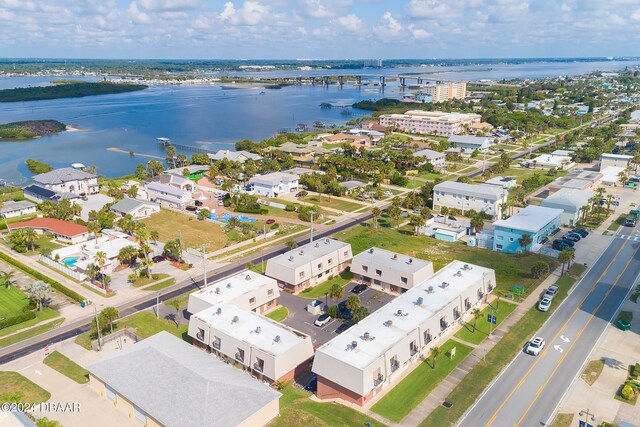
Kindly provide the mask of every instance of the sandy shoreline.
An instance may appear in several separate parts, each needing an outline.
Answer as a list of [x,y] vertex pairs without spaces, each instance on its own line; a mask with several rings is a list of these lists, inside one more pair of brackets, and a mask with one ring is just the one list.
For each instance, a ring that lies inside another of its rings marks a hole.
[[[154,159],[165,160],[165,158],[159,156],[147,154],[137,153],[134,152],[133,156],[136,156],[150,158]],[[131,153],[130,152],[119,148],[114,147],[110,147],[105,150],[124,154],[131,155]]]
[[74,126],[75,125],[66,125],[66,129],[64,129],[68,132],[75,132],[86,131],[87,129]]

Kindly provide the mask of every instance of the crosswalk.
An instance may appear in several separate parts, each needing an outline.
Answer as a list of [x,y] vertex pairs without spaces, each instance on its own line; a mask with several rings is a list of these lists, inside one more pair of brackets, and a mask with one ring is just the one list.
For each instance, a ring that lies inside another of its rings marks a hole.
[[616,237],[624,240],[639,241],[640,241],[640,233],[638,232],[637,232],[632,235],[616,235]]

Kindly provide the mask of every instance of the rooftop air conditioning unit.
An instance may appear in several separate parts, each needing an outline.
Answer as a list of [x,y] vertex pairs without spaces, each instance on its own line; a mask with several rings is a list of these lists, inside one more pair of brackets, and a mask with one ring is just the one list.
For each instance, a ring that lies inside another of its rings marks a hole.
[[221,292],[220,288],[218,286],[215,290],[215,291],[216,294],[220,294]]
[[384,322],[384,325],[388,327],[391,327],[393,324],[392,320],[388,320]]
[[319,248],[319,243],[316,243],[314,246],[317,248]]
[[351,349],[355,349],[357,347],[357,343],[356,341],[352,341],[351,344]]
[[288,259],[289,261],[293,261],[294,257],[292,256],[291,255]]
[[429,286],[427,290],[427,293],[434,293],[434,288],[433,286]]
[[410,258],[409,257],[408,264],[412,264],[413,260],[414,259]]
[[418,297],[417,302],[418,305],[422,305],[424,301],[422,297]]
[[239,321],[239,317],[238,316],[234,316],[232,320],[232,323],[237,323]]
[[363,339],[367,341],[370,340],[371,336],[370,338],[370,333],[368,332],[364,332],[363,337]]
[[374,248],[370,248],[369,251],[369,253],[373,254],[374,252]]
[[444,288],[445,288],[449,286],[449,283],[447,282],[442,282],[442,283],[441,287]]
[[464,264],[463,269],[466,270],[470,270],[473,268],[468,264]]
[[403,314],[402,310],[400,309],[398,309],[396,313],[396,316],[402,316]]
[[454,276],[459,277],[463,274],[462,273],[461,271],[457,271],[454,275]]
[[246,275],[245,280],[249,281],[250,279],[251,281],[251,277],[248,273],[248,275]]
[[217,315],[221,315],[222,314],[222,310],[219,306],[219,308],[217,308],[216,313]]
[[260,332],[261,334],[261,328],[259,325],[257,328],[256,326],[255,332],[259,334]]
[[279,335],[276,335],[274,339],[274,342],[280,342],[281,338]]
[[299,253],[300,256],[303,256],[304,255],[304,251],[301,250]]
[[330,244],[330,239],[326,238],[328,239],[325,239],[325,244]]
[[399,259],[398,258],[398,255],[396,254],[394,254],[392,259],[395,260]]

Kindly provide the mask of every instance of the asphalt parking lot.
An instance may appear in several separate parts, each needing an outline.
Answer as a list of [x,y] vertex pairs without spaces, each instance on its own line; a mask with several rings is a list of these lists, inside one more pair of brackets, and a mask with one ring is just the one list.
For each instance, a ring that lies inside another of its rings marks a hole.
[[[311,336],[314,348],[316,348],[327,342],[337,335],[335,331],[343,321],[338,319],[334,319],[329,323],[322,327],[317,327],[313,325],[318,315],[313,315],[306,311],[306,306],[313,300],[293,295],[282,291],[279,300],[279,304],[289,309],[289,314],[284,324]],[[377,310],[395,298],[396,297],[370,288],[359,294],[363,306],[367,307],[371,313]],[[343,300],[350,294],[352,289],[358,283],[352,282],[345,286],[345,291]],[[329,301],[330,306],[334,304],[334,301]]]

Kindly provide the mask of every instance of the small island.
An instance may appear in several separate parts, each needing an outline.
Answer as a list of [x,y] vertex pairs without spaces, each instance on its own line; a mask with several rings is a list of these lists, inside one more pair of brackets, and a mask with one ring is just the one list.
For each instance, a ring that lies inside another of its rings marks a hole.
[[55,120],[32,120],[26,121],[13,122],[0,125],[0,139],[30,139],[42,136],[58,133],[66,130],[68,128],[65,124]]
[[125,83],[114,83],[106,81],[98,82],[70,81],[66,81],[62,84],[56,84],[51,86],[37,87],[28,87],[0,90],[0,102],[11,102],[30,101],[52,99],[90,96],[97,95],[114,94],[142,90],[149,87],[145,85]]

